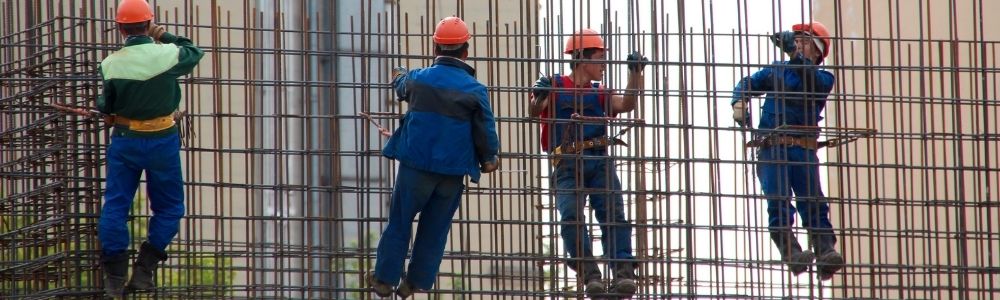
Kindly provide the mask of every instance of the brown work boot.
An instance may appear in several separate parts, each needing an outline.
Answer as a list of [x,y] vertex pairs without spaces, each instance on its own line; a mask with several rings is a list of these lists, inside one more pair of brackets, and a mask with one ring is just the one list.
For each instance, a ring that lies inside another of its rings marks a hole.
[[369,271],[366,275],[366,280],[371,287],[374,293],[380,297],[384,298],[392,296],[393,290],[393,286],[379,280],[374,276],[374,271]]
[[832,231],[827,229],[818,229],[816,230],[811,230],[809,235],[810,241],[817,255],[816,264],[818,276],[820,280],[830,280],[837,272],[843,268],[845,264],[845,258],[834,250],[836,239]]
[[816,257],[816,263],[820,280],[830,280],[837,272],[843,268],[845,264],[845,260],[843,256],[834,250],[829,251]]
[[788,266],[788,270],[796,276],[808,270],[815,258],[814,253],[808,250],[803,251],[794,234],[791,230],[780,229],[782,230],[772,230],[771,237],[774,243],[779,250],[782,261]]
[[619,263],[618,266],[614,272],[614,279],[611,285],[610,293],[623,297],[628,298],[632,297],[636,292],[638,288],[637,277],[635,273],[635,265],[631,263]]
[[419,289],[414,286],[409,280],[403,279],[400,285],[396,291],[396,295],[404,299],[416,293]]
[[583,288],[586,295],[593,298],[597,295],[605,294],[607,290],[605,284],[602,280],[602,275],[598,266],[595,262],[589,261],[591,262],[582,262],[580,268],[576,269],[578,278],[580,278],[582,283],[584,284]]

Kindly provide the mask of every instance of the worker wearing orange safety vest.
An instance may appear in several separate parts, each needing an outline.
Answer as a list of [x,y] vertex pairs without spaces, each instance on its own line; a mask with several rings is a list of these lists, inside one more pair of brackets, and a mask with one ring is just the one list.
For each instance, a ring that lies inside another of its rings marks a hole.
[[[565,247],[573,259],[567,265],[579,275],[587,295],[594,296],[609,292],[630,298],[637,290],[636,265],[631,244],[632,226],[625,215],[621,183],[616,173],[614,160],[609,156],[608,147],[619,140],[608,136],[607,124],[568,121],[574,114],[586,117],[610,117],[633,111],[636,107],[643,84],[643,70],[648,60],[636,51],[627,56],[628,68],[627,89],[624,95],[613,94],[599,85],[606,69],[607,49],[601,36],[595,30],[583,29],[575,33],[566,41],[564,53],[572,56],[571,73],[567,75],[542,76],[533,87],[529,115],[557,121],[543,121],[541,143],[543,150],[555,154],[552,177],[557,207],[560,215],[561,233]],[[601,226],[603,251],[614,277],[609,290],[604,284],[597,260],[593,256],[591,241],[584,218],[585,201],[587,196]]]
[[[446,17],[438,23],[433,37],[436,56],[433,66],[409,71],[398,67],[392,86],[399,100],[410,103],[401,125],[390,137],[383,149],[383,156],[399,161],[399,168],[392,196],[387,225],[378,242],[374,272],[369,272],[367,281],[378,296],[385,297],[391,296],[394,285],[397,296],[406,298],[415,292],[432,288],[439,269],[452,219],[459,206],[464,187],[463,178],[468,175],[474,183],[479,182],[481,174],[497,171],[498,165],[499,140],[496,132],[495,121],[485,86],[476,80],[474,69],[464,62],[468,55],[470,35],[466,23],[458,17]],[[404,261],[408,252],[413,221],[419,212],[420,217],[409,266],[404,275]]]
[[[829,208],[820,184],[817,152],[818,124],[835,81],[833,74],[818,67],[830,53],[831,41],[829,30],[820,22],[792,25],[792,31],[779,32],[772,36],[773,43],[791,58],[787,61],[778,61],[741,80],[736,87],[732,101],[734,119],[740,126],[750,126],[749,102],[752,97],[766,95],[759,119],[758,130],[754,135],[758,158],[757,176],[767,200],[770,235],[789,271],[796,275],[805,272],[815,259],[819,279],[828,280],[844,266],[844,259],[834,248],[836,240],[829,217]],[[814,251],[803,250],[791,228],[796,211],[800,214]],[[774,130],[790,126],[801,128],[817,128],[806,132],[790,132]],[[790,202],[793,191],[797,201],[794,207]]]

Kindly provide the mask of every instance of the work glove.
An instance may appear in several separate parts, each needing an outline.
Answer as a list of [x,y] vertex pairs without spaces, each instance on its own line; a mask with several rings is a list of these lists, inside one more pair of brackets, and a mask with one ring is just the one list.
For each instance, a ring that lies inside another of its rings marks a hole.
[[746,101],[745,100],[741,100],[733,104],[733,118],[736,123],[741,127],[745,127],[749,126],[749,113]]
[[637,51],[633,51],[632,53],[628,55],[626,59],[627,61],[628,69],[632,72],[641,72],[648,63],[649,62],[648,58],[644,57],[641,53]]
[[407,73],[408,69],[404,67],[400,66],[398,66],[392,69],[392,81],[394,81],[399,77]]
[[789,54],[790,56],[794,54],[796,50],[795,41],[795,33],[790,31],[784,31],[773,34],[770,38],[773,44],[777,47],[783,52]]
[[499,160],[497,160],[493,162],[486,162],[481,164],[480,169],[482,173],[490,173],[496,171],[498,168]]
[[538,79],[531,90],[531,92],[535,99],[543,99],[547,98],[550,93],[550,89],[552,86],[551,80],[548,76],[543,76]]
[[155,41],[159,41],[162,36],[166,31],[164,26],[151,23],[147,31],[147,35],[151,37]]

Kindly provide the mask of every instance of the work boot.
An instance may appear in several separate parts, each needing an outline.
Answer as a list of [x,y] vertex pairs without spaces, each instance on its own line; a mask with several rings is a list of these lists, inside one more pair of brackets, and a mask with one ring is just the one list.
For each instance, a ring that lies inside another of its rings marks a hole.
[[403,279],[400,285],[396,291],[396,295],[404,299],[412,295],[419,290],[407,279]]
[[148,241],[142,243],[136,260],[133,266],[133,270],[131,279],[128,284],[128,287],[133,290],[151,290],[155,288],[154,276],[160,262],[165,261],[168,257],[165,252],[155,248]]
[[771,236],[772,240],[778,249],[781,256],[782,261],[787,265],[790,272],[797,276],[806,271],[813,262],[815,258],[814,253],[808,250],[803,251],[794,234],[791,230],[771,230]]
[[379,280],[374,276],[374,271],[369,271],[366,276],[367,281],[373,290],[376,295],[383,298],[391,296],[393,291],[393,286]]
[[606,293],[606,288],[604,283],[602,280],[602,275],[598,266],[594,261],[587,261],[585,262],[580,262],[580,267],[573,267],[573,264],[570,264],[571,268],[572,269],[577,272],[578,277],[584,285],[584,291],[587,296],[594,297],[597,295]]
[[810,242],[817,254],[816,263],[818,275],[821,280],[827,280],[832,279],[833,275],[844,267],[845,263],[844,257],[833,249],[836,240],[832,232],[810,232]]
[[818,273],[820,280],[827,280],[832,279],[836,272],[837,272],[843,268],[845,264],[845,260],[843,256],[837,252],[832,250],[824,254],[820,255],[816,258],[816,262],[818,270]]
[[100,263],[104,276],[104,287],[106,295],[114,299],[122,299],[124,296],[124,286],[127,275],[128,263],[128,252],[123,252],[119,254],[111,256],[106,256],[102,255]]
[[617,294],[622,297],[629,298],[635,294],[638,288],[636,279],[638,278],[635,273],[635,264],[631,263],[618,263],[618,265],[614,272],[614,279],[611,285],[610,293]]

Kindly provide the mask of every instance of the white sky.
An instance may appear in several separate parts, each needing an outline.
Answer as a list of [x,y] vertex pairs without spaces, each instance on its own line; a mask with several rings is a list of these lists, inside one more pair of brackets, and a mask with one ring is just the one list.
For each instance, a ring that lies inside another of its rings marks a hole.
[[[623,60],[629,49],[638,49],[653,61],[668,64],[648,67],[646,71],[646,87],[670,92],[640,99],[647,124],[657,124],[732,127],[730,93],[737,80],[760,68],[752,66],[732,67],[738,65],[770,63],[779,52],[764,39],[743,37],[744,46],[735,45],[733,36],[719,35],[709,40],[696,36],[688,40],[686,58],[681,59],[678,36],[641,36],[652,31],[652,19],[656,17],[657,32],[678,33],[678,2],[684,2],[687,32],[699,33],[769,34],[809,19],[809,2],[800,1],[726,0],[719,1],[705,0],[705,11],[701,1],[614,1],[606,15],[616,24],[611,32],[619,34],[606,41],[612,49],[608,60]],[[778,268],[775,272],[759,268],[696,266],[694,272],[699,295],[728,294],[761,296],[806,295],[820,291],[806,288],[788,288],[788,284],[807,286],[816,279],[807,275],[792,278],[777,265],[765,264],[765,269]],[[743,227],[766,227],[765,201],[748,198],[723,198],[696,197],[690,202],[683,196],[672,196],[658,206],[648,206],[650,213],[676,221],[703,226],[733,225]],[[752,261],[775,260],[779,257],[766,234],[732,230],[696,230],[693,245],[685,244],[685,229],[656,229],[656,241],[670,240],[670,245],[658,245],[672,249],[690,248],[698,259]],[[675,166],[664,172],[647,172],[647,188],[676,192],[688,190],[699,193],[745,194],[758,188],[751,165],[722,163],[713,174],[707,162]],[[651,157],[717,159],[724,161],[753,159],[741,145],[745,140],[731,131],[720,131],[716,140],[712,141],[709,130],[693,130],[686,153],[681,146],[681,131],[649,128],[641,133],[647,136],[643,156]],[[599,1],[554,1],[553,7],[547,7],[550,1],[541,1],[542,34],[567,35],[579,28],[592,28],[606,34],[605,9]],[[565,37],[543,38],[542,51],[544,59],[566,59],[561,52]],[[606,86],[624,88],[625,65],[609,65]],[[681,121],[680,79],[681,70],[688,75],[686,89],[692,91],[686,103],[688,121]],[[569,72],[566,63],[545,63],[541,69],[547,74]],[[671,267],[669,277],[688,279],[687,270],[679,263]],[[625,190],[635,190],[635,180],[627,172],[619,171]],[[625,155],[635,155],[636,149],[617,148]],[[699,64],[684,69],[676,63],[683,62]],[[686,215],[685,203],[691,203],[693,215]],[[705,74],[712,74],[716,85],[711,87]],[[705,55],[705,45],[714,45],[714,52]],[[631,142],[638,131],[633,130],[624,140]],[[687,288],[671,288],[674,293],[687,293]],[[804,233],[799,235],[802,246],[807,245]],[[600,253],[600,243],[594,243],[595,255]],[[826,171],[820,170],[825,191]],[[650,141],[668,141],[663,145],[654,145]],[[713,155],[713,143],[717,143],[718,155]],[[666,286],[661,286],[655,292],[665,292]],[[700,65],[714,60],[715,66]],[[754,115],[761,101],[755,101]],[[685,251],[673,258],[685,258]],[[760,288],[775,283],[775,288]],[[822,151],[819,160],[826,161]],[[654,55],[654,46],[661,51]],[[595,225],[591,232],[598,233]],[[636,117],[632,114],[619,117]]]

